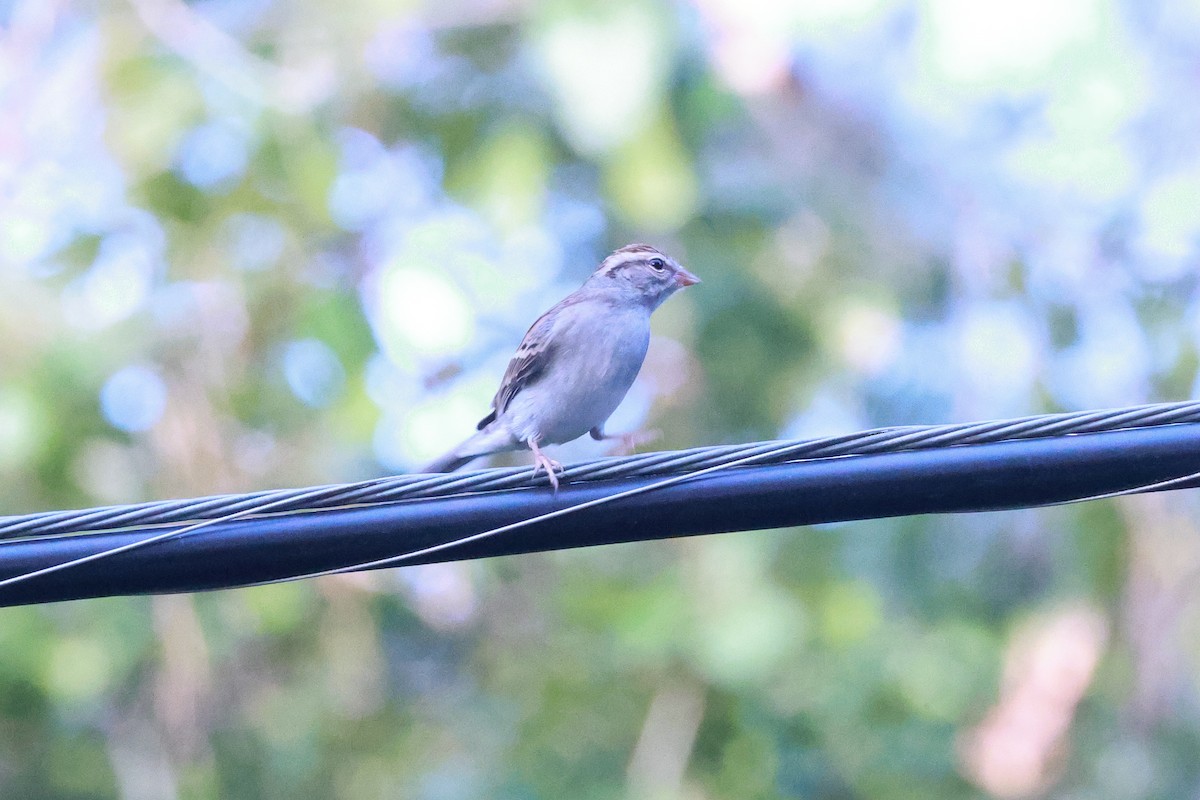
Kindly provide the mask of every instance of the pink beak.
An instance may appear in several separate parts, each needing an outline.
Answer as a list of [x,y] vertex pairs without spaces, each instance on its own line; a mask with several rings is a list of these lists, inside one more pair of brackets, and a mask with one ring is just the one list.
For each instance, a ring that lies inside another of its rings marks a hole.
[[693,274],[681,267],[675,274],[675,282],[681,287],[685,287],[697,284],[702,281]]

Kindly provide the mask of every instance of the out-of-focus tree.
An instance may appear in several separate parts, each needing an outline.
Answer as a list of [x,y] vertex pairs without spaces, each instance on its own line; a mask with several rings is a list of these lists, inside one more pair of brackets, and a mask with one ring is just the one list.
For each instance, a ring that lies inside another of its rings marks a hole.
[[[373,2],[0,0],[0,509],[7,513],[346,480],[410,468],[459,439],[484,412],[507,359],[531,319],[580,282],[610,247],[646,239],[675,254],[705,280],[657,314],[650,358],[612,428],[658,427],[673,447],[1186,398],[1196,380],[1200,159],[1198,6],[1186,0],[743,2]],[[1195,502],[1179,494],[1064,509],[870,522],[427,567],[198,596],[115,599],[0,611],[0,796],[30,798],[618,798],[1181,797],[1199,790],[1195,571],[1200,564]],[[599,455],[601,446],[586,440],[558,448],[561,459]]]

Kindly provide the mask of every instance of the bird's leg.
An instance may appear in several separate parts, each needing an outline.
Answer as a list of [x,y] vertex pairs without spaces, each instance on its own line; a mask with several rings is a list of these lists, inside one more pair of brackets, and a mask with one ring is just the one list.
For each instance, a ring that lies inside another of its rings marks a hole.
[[596,426],[590,430],[589,434],[595,441],[605,441],[618,440],[619,444],[616,450],[616,454],[628,454],[634,452],[639,446],[653,442],[661,436],[661,432],[657,430],[638,431],[617,435],[611,435],[604,433],[601,426]]
[[534,471],[534,477],[540,469],[545,471],[554,491],[558,490],[559,481],[556,471],[564,469],[563,465],[545,455],[539,447],[536,438],[531,438],[526,441],[534,455],[535,462]]

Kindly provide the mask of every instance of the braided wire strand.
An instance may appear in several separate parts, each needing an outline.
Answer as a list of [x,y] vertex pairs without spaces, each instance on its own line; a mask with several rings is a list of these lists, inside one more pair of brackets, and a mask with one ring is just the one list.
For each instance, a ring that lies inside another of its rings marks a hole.
[[[736,461],[746,466],[761,466],[810,459],[829,458],[1104,432],[1114,430],[1200,422],[1200,402],[1189,401],[1095,411],[1050,414],[975,423],[893,427],[820,438],[703,447],[587,461],[569,466],[559,479],[566,483],[589,482],[635,477],[659,477],[688,473]],[[548,483],[545,475],[533,476],[527,466],[450,474],[393,476],[345,484],[122,505],[72,511],[57,511],[0,517],[0,539],[68,534],[191,523],[268,508],[271,514],[324,510],[349,506],[446,497],[470,493],[540,487]]]

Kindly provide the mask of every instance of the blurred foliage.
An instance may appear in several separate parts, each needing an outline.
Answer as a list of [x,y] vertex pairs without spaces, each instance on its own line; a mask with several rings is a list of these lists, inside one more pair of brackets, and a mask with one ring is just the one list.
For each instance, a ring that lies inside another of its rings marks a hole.
[[[0,508],[9,513],[350,480],[415,466],[472,430],[526,324],[583,279],[609,249],[639,239],[664,247],[705,280],[657,313],[651,356],[612,429],[661,428],[665,448],[847,431],[875,425],[966,420],[1189,397],[1197,375],[1200,118],[1195,112],[1200,5],[1186,0],[752,2],[373,2],[0,0],[0,444]],[[27,798],[754,798],[1181,797],[1200,793],[1196,504],[1181,493],[1057,509],[866,522],[425,567],[213,594],[78,602],[0,612],[0,796]],[[604,452],[585,440],[558,448],[565,460]]]

